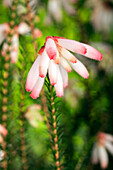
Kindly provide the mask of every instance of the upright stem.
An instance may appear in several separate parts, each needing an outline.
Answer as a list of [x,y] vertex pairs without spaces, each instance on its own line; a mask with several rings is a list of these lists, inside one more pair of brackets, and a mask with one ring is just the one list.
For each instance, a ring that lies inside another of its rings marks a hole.
[[[49,94],[51,94],[51,104],[53,119],[53,131],[54,141],[55,147],[54,145],[55,154],[56,164],[57,170],[60,170],[59,154],[58,144],[58,140],[57,127],[56,116],[55,111],[54,100],[54,96],[53,98],[52,93]],[[50,86],[50,91],[52,92],[52,86]]]
[[[48,108],[46,104],[46,99],[45,94],[43,89],[41,93],[42,97],[41,95],[41,101],[43,106],[43,110],[47,118],[49,117]],[[49,124],[49,123],[48,119],[46,122],[49,132],[51,132],[51,128]],[[50,138],[51,140],[51,135]]]
[[[57,170],[61,170],[60,166],[59,157],[59,152],[58,139],[57,126],[56,113],[54,101],[53,87],[51,85],[49,81],[49,80],[48,76],[45,83],[48,90],[48,94],[45,98],[44,91],[42,91],[43,93],[42,102],[44,111],[46,116],[48,120],[47,124],[48,130],[50,133],[50,140],[52,141],[52,145],[51,146],[53,150],[54,154],[55,162]],[[48,107],[46,104],[46,98],[48,102]]]
[[[25,139],[24,130],[25,132],[24,125],[24,116],[22,112],[21,110],[20,121],[21,120],[20,136],[21,142],[21,148],[22,158],[23,168],[24,170],[28,170],[27,162],[26,153]],[[23,105],[22,107],[22,102],[21,104],[21,109],[22,111]]]
[[34,37],[34,29],[35,27],[33,21],[34,14],[33,13],[31,10],[31,8],[29,4],[30,0],[26,0],[26,4],[28,11],[28,19],[31,30],[32,37],[33,41],[33,45],[35,50],[35,58],[37,55],[36,53],[37,49],[37,44]]
[[[3,126],[6,127],[7,125],[7,110],[8,96],[7,98],[8,90],[8,84],[9,86],[8,82],[9,72],[10,56],[10,48],[11,40],[13,33],[14,22],[13,19],[10,23],[10,25],[12,28],[12,30],[11,28],[8,36],[7,39],[8,46],[5,57],[5,61],[3,69],[4,70],[3,79],[3,87],[4,85],[3,92],[3,96],[2,103],[3,101],[2,112],[3,112],[2,116]],[[4,141],[2,146],[4,151],[4,157],[3,166],[4,170],[8,169],[7,168],[7,155],[6,148],[7,146],[6,141]],[[13,11],[11,17],[12,16],[14,19],[15,17],[14,13],[15,14]],[[13,5],[13,10],[14,11],[14,10],[15,9]]]
[[[2,94],[3,92],[2,96],[3,94],[2,105],[3,103],[2,108],[2,116],[3,126],[6,127],[7,127],[7,108],[8,96],[7,98],[8,90],[8,83],[9,69],[9,62],[10,58],[9,55],[9,51],[7,50],[6,54],[7,53],[5,57],[5,61],[3,69],[4,70],[3,79],[3,89]],[[7,151],[6,147],[7,149],[7,144],[5,139],[2,145],[2,146],[4,153],[4,154],[3,169],[6,170],[7,170]]]
[[[21,125],[20,132],[21,146],[22,159],[23,167],[24,170],[28,170],[27,160],[26,153],[25,138],[25,136],[24,131],[25,131],[24,124],[24,99],[25,93],[24,86],[25,84],[23,76],[21,79],[21,95],[20,110],[20,115]],[[24,76],[24,70],[22,70],[21,75]],[[25,66],[23,62],[23,67],[22,68],[26,67]]]
[[[7,93],[8,95],[8,84],[9,86],[8,81],[9,73],[10,57],[10,46],[12,37],[14,32],[13,27],[14,29],[14,24],[15,24],[14,20],[16,16],[16,6],[18,1],[16,0],[14,2],[14,6],[13,4],[11,14],[12,19],[10,23],[9,22],[10,27],[10,31],[7,38],[7,42],[8,46],[6,51],[5,60],[4,66],[3,68],[4,72],[3,77],[3,86],[4,86],[3,90],[3,94],[2,105],[3,103],[2,110],[3,114],[2,115],[3,126],[6,127],[7,125],[7,115],[8,111],[7,107],[8,99]],[[7,162],[7,151],[6,153],[7,144],[5,140],[2,145],[4,151],[4,155],[3,168],[5,170],[7,170],[8,163]]]

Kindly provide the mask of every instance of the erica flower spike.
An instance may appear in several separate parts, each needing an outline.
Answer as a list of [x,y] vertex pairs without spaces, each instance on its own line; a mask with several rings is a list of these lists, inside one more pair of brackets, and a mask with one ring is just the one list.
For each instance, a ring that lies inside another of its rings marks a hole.
[[89,76],[89,74],[85,66],[76,58],[75,57],[70,51],[80,54],[81,54],[89,58],[97,60],[101,60],[102,58],[102,54],[94,48],[90,46],[73,40],[70,40],[60,37],[53,36],[55,37],[48,36],[46,39],[44,46],[40,49],[39,54],[37,58],[31,68],[28,74],[26,85],[26,90],[30,92],[31,90],[31,92],[30,96],[35,99],[40,96],[39,95],[41,90],[44,82],[44,78],[45,78],[48,71],[50,82],[53,86],[54,85],[56,91],[56,95],[59,97],[63,96],[63,88],[65,88],[68,84],[68,73],[66,72],[71,72],[72,68],[82,77],[87,79]]

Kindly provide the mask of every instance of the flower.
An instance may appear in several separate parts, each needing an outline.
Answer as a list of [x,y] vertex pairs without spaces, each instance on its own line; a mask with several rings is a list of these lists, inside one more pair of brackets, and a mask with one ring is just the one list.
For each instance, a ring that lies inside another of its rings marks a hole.
[[5,24],[0,24],[0,46],[4,40],[7,36],[10,30],[9,24],[7,23],[3,23]]
[[6,128],[0,124],[0,133],[5,136],[6,136],[8,132]]
[[108,165],[108,155],[106,149],[113,155],[113,135],[108,134],[101,132],[99,132],[97,136],[97,140],[93,148],[92,155],[92,159],[91,159],[93,164],[97,164],[99,161],[102,169],[106,169]]
[[[18,25],[20,26],[15,26],[14,29],[14,33],[11,41],[10,52],[11,61],[12,63],[16,63],[17,61],[18,54],[19,48],[19,34],[22,35],[26,34],[26,33],[30,32],[30,27],[24,22],[23,22]],[[2,32],[3,32],[4,33],[5,31],[5,34],[3,39],[1,40],[4,41],[6,37],[6,36],[9,32],[10,28],[8,23],[4,23],[6,24],[1,24],[0,27],[1,27],[0,36],[2,36]],[[5,43],[4,42],[3,47],[1,52],[2,56],[5,56],[6,55],[7,47],[8,49],[8,45],[9,44]],[[3,28],[4,25],[4,30]]]
[[38,127],[38,121],[43,121],[43,118],[40,113],[41,107],[39,104],[34,104],[30,106],[29,106],[25,114],[26,119],[27,119],[32,126],[36,128]]
[[[16,63],[17,61],[18,54],[19,44],[19,37],[17,33],[13,35],[11,42],[10,51],[10,55],[11,61],[12,63]],[[4,56],[6,55],[6,52],[8,48],[8,44],[6,43],[4,43],[2,48],[1,55]]]
[[[102,42],[94,42],[90,44],[93,45],[96,49],[98,47],[103,53],[104,54],[107,56],[103,58],[105,59],[101,61],[98,66],[99,70],[104,70],[106,74],[107,73],[109,75],[113,73],[113,52],[112,45],[108,43]],[[94,72],[95,76],[97,72],[97,71],[96,67],[95,66],[93,67],[94,69],[95,74]],[[92,66],[91,64],[90,66]]]
[[42,36],[42,32],[38,29],[36,29],[38,28],[34,29],[33,34],[33,38],[37,38]]
[[57,22],[61,22],[62,18],[61,2],[62,1],[56,0],[49,0],[48,3],[48,16],[47,20],[50,20],[51,23],[51,18],[53,17]]
[[12,5],[13,0],[3,0],[3,5],[7,7],[11,7]]
[[35,99],[40,96],[39,95],[41,90],[44,83],[44,79],[46,76],[48,71],[50,82],[55,88],[57,97],[62,97],[63,95],[63,88],[65,88],[68,84],[68,73],[66,72],[71,72],[72,67],[78,74],[84,78],[88,78],[89,74],[87,70],[83,64],[70,52],[67,50],[81,54],[89,58],[100,60],[102,59],[102,54],[98,51],[92,47],[88,45],[72,40],[64,39],[66,38],[59,37],[53,36],[55,37],[48,36],[46,39],[45,44],[40,50],[37,58],[31,68],[28,74],[26,84],[26,91],[31,92],[30,96],[34,99]]
[[0,143],[3,143],[4,139],[3,141],[3,136],[6,136],[8,132],[6,128],[0,124]]
[[[25,4],[20,2],[20,4],[18,1],[17,9],[17,13],[22,14],[27,13],[27,11],[25,5]],[[34,12],[36,9],[39,2],[38,0],[29,0],[28,4],[29,4],[32,11]],[[3,0],[3,5],[7,7],[12,7],[13,3],[14,0]]]
[[108,34],[110,31],[111,30],[112,30],[113,21],[112,17],[113,19],[113,5],[112,7],[113,1],[111,0],[104,0],[106,1],[100,0],[89,0],[89,7],[90,5],[93,9],[91,19],[91,21],[96,31],[100,31],[104,33],[104,34]]
[[2,161],[3,160],[5,155],[3,150],[0,150],[0,161]]
[[62,8],[63,8],[69,13],[67,14],[74,15],[76,13],[75,10],[71,4],[72,2],[69,1],[71,0],[49,0],[48,3],[48,7],[47,5],[48,11],[48,13],[45,21],[48,26],[48,22],[50,24],[53,18],[56,22],[61,22],[62,20]]
[[29,2],[30,8],[31,6],[32,11],[35,11],[37,6],[38,6],[39,0],[30,0]]

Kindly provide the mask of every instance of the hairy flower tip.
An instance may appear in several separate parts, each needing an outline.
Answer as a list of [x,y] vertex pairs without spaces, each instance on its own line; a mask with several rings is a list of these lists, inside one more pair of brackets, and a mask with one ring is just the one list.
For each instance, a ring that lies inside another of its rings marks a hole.
[[106,169],[108,166],[108,162],[109,162],[108,158],[107,149],[113,156],[113,135],[107,134],[108,133],[99,132],[97,135],[97,139],[94,145],[92,152],[92,156],[91,160],[93,164],[97,164],[99,161],[102,169]]
[[81,43],[73,40],[69,40],[62,37],[52,36],[54,37],[48,36],[47,35],[44,46],[39,50],[39,54],[28,74],[26,84],[26,90],[31,92],[30,96],[34,99],[35,99],[40,96],[39,95],[43,86],[44,82],[44,78],[46,77],[48,71],[48,73],[50,82],[55,88],[56,94],[58,97],[62,97],[64,93],[62,89],[68,86],[68,72],[71,72],[72,68],[81,76],[86,79],[90,76],[86,68],[71,52],[72,52],[84,55],[86,57],[97,60],[101,60],[102,59],[102,55],[99,51],[92,47],[86,44]]

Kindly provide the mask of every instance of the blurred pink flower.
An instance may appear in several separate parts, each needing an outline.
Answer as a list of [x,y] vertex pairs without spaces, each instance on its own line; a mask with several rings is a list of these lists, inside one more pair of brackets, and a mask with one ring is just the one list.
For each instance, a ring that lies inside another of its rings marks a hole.
[[36,38],[41,37],[42,36],[42,32],[38,29],[36,29],[38,28],[34,29],[33,33],[33,37]]
[[[19,1],[18,0],[17,10],[17,14],[21,14],[20,15],[27,13],[27,9],[26,8],[25,3],[20,2],[23,0]],[[32,12],[36,12],[35,11],[38,5],[39,0],[29,0],[28,4],[30,5]],[[12,7],[13,3],[14,0],[3,0],[3,5],[7,7]]]
[[29,32],[30,32],[30,27],[28,26],[29,25],[24,22],[22,22],[17,26],[15,26],[15,30],[18,34],[23,35]]
[[5,24],[0,24],[0,46],[1,44],[5,39],[6,38],[8,33],[9,33],[10,29],[10,27],[8,23],[3,23]]
[[88,45],[72,40],[70,40],[60,37],[54,37],[48,36],[46,39],[45,44],[40,50],[37,58],[31,68],[28,74],[26,84],[26,90],[30,92],[31,90],[31,92],[30,96],[35,99],[40,96],[39,95],[41,90],[44,83],[44,78],[46,77],[47,71],[48,71],[50,82],[54,86],[56,91],[56,95],[59,97],[63,96],[63,88],[65,88],[68,84],[68,76],[67,72],[71,72],[71,67],[82,77],[87,79],[89,76],[89,74],[85,66],[77,59],[76,59],[74,55],[67,50],[69,50],[73,52],[81,54],[87,57],[92,59],[101,60],[102,58],[102,54],[98,51],[92,47]]
[[108,155],[106,149],[113,155],[113,135],[108,134],[101,132],[99,132],[97,136],[97,140],[93,148],[92,155],[92,162],[93,164],[97,164],[99,161],[102,169],[106,169],[108,165]]
[[8,132],[6,128],[2,125],[0,123],[0,134],[3,134],[1,135],[6,136]]
[[3,150],[0,150],[0,161],[2,161],[3,160],[5,155]]
[[[21,22],[19,26],[15,26],[14,29],[14,34],[11,41],[10,52],[11,61],[12,63],[16,63],[17,61],[19,46],[19,34],[22,35],[26,34],[26,33],[30,32],[30,28],[25,22]],[[10,28],[8,23],[4,23],[6,24],[1,24],[0,27],[0,37],[2,37],[1,39],[1,43],[7,38],[7,34],[9,33]],[[7,47],[8,49],[8,44],[5,42],[3,45],[1,53],[3,57],[4,56],[6,55]]]
[[10,8],[12,5],[13,0],[3,0],[3,5],[7,7],[9,6]]
[[[19,37],[17,33],[15,33],[12,38],[11,42],[10,51],[10,55],[11,61],[12,63],[16,63],[17,61],[18,56],[19,42]],[[8,44],[6,43],[4,43],[2,48],[1,55],[4,56],[6,55],[7,47],[8,49]]]
[[103,32],[104,34],[108,34],[113,27],[112,28],[113,24],[113,8],[112,3],[113,1],[111,0],[88,0],[88,4],[86,0],[87,5],[86,3],[87,7],[88,5],[93,9],[92,12],[91,21],[96,31]]
[[11,45],[10,53],[11,61],[12,63],[16,63],[18,58],[19,44],[19,37],[18,33],[17,33],[13,35]]
[[[29,24],[28,26],[25,22],[21,22],[20,24],[14,27],[14,32],[11,42],[10,51],[10,55],[11,61],[12,63],[16,63],[18,58],[19,46],[19,35],[24,35],[30,32],[31,30],[29,26]],[[9,32],[10,28],[8,23],[4,23],[6,24],[1,24],[0,27],[0,35],[1,39],[0,40],[0,44],[6,39],[7,35]],[[1,55],[4,56],[6,55],[7,47],[8,49],[8,44],[5,42],[3,45],[1,52]],[[34,29],[34,37],[40,37],[42,34],[40,30],[36,29]]]
[[25,116],[29,123],[35,128],[39,127],[38,126],[38,122],[41,121],[42,122],[43,121],[43,117],[40,113],[41,107],[39,104],[32,104],[34,105],[30,105],[27,110],[25,114]]
[[0,133],[0,143],[3,143],[4,141],[3,137]]
[[46,19],[46,23],[48,26],[48,23],[51,24],[52,18],[58,22],[61,22],[62,20],[62,8],[64,8],[67,12],[67,13],[71,15],[75,15],[76,12],[75,9],[71,4],[72,2],[69,1],[71,0],[48,0],[48,4],[47,9],[48,7],[48,13]]

